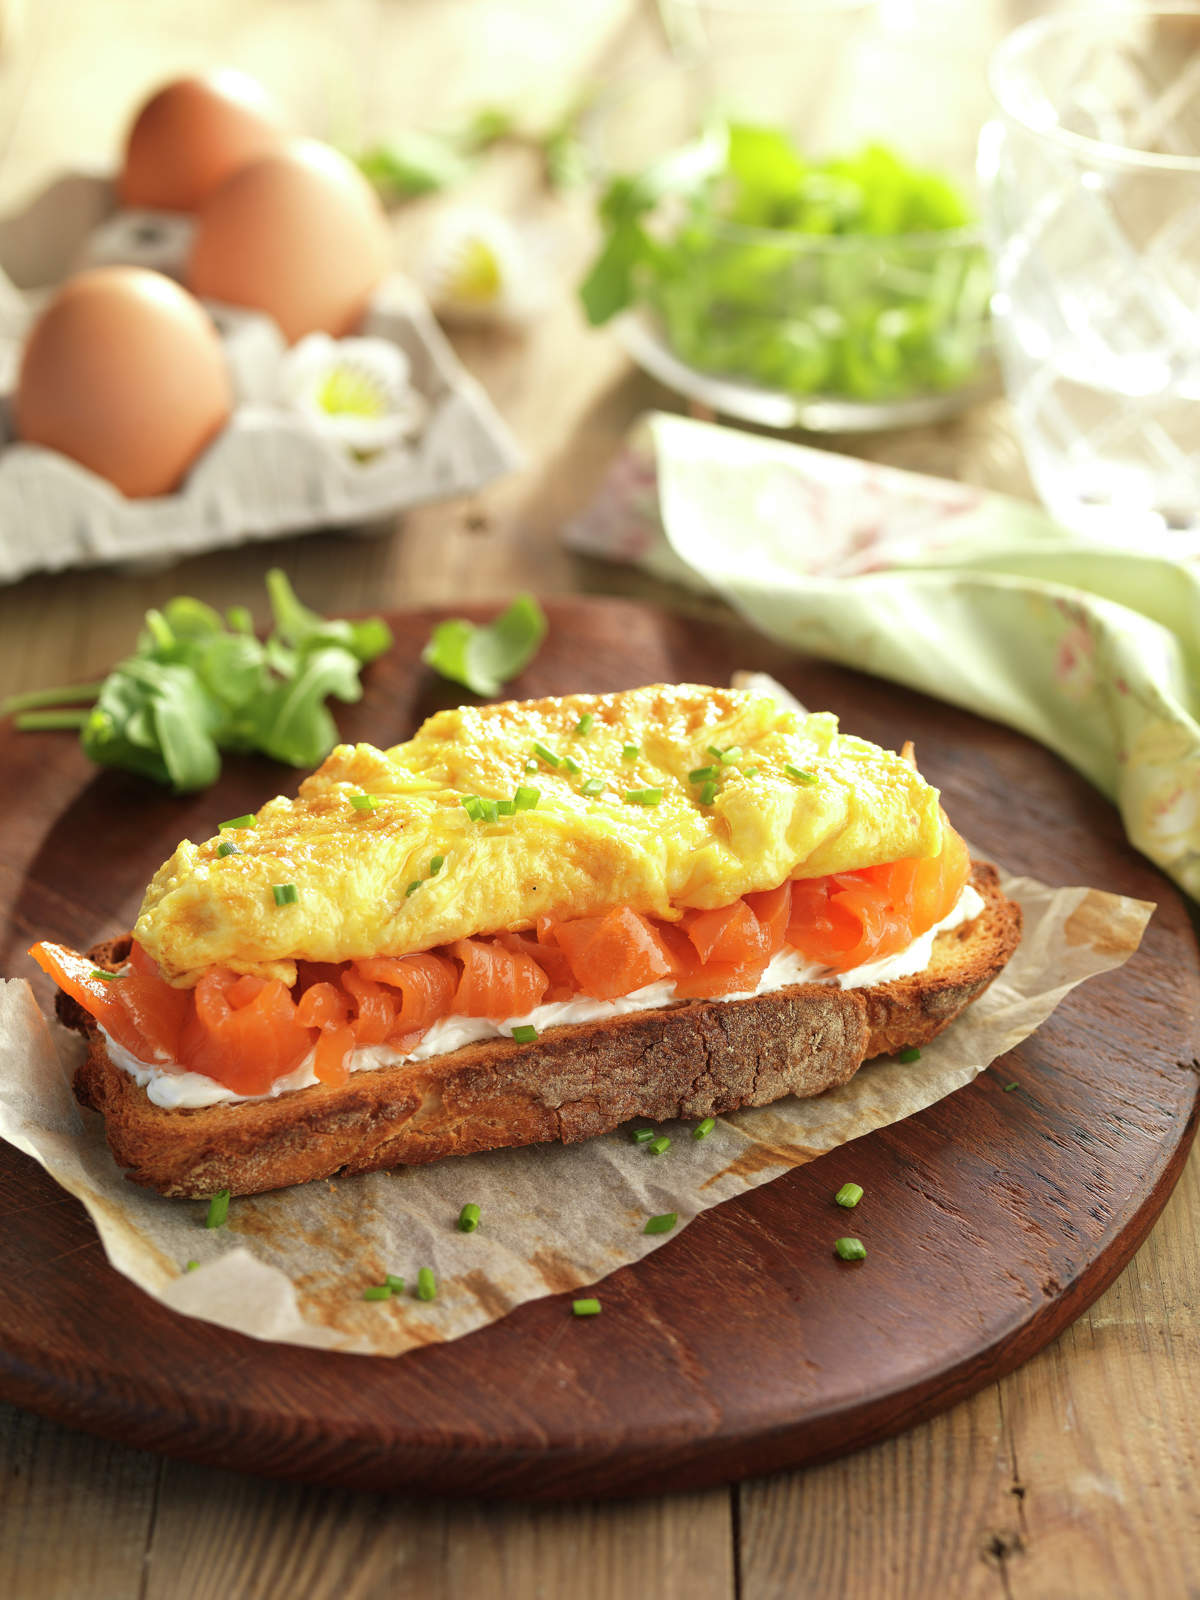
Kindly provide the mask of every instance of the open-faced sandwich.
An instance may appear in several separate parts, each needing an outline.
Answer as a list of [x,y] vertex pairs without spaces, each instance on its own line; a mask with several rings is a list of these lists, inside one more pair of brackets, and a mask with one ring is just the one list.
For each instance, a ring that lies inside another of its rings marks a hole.
[[389,750],[343,745],[299,789],[178,848],[152,880],[132,935],[83,955],[46,942],[32,952],[61,987],[60,1014],[90,1041],[75,1092],[104,1115],[111,1150],[132,1179],[169,1195],[255,1192],[326,1176],[549,1140],[581,1141],[631,1118],[700,1118],[844,1083],[868,1057],[926,1043],[991,983],[1019,942],[1021,917],[988,865],[975,864],[910,758],[840,733],[831,714],[800,714],[752,693],[686,685],[464,708],[433,715],[410,741]]

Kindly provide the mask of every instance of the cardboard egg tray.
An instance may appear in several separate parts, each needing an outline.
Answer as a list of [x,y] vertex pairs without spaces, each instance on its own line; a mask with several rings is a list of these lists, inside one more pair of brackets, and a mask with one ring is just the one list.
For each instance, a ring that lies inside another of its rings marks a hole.
[[172,495],[132,501],[89,470],[56,452],[15,440],[8,404],[26,330],[53,286],[78,268],[120,261],[178,274],[191,233],[188,219],[145,212],[119,212],[108,177],[80,173],[65,175],[19,212],[0,221],[0,582],[11,582],[31,572],[104,563],[157,564],[212,549],[307,530],[368,524],[422,503],[475,491],[520,462],[513,437],[478,384],[465,372],[417,289],[399,274],[386,280],[373,296],[359,334],[387,339],[401,348],[410,362],[412,383],[422,402],[423,422],[410,438],[366,460],[356,459],[339,440],[275,401],[274,375],[286,346],[270,317],[210,304],[229,358],[237,401],[231,420]]

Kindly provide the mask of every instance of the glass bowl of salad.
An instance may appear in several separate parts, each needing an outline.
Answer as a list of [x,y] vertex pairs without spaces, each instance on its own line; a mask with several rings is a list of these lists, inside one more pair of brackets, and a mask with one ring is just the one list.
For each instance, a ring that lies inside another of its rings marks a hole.
[[806,61],[803,93],[784,62],[767,58],[712,58],[654,71],[618,87],[594,105],[584,129],[602,236],[580,291],[588,321],[598,325],[613,319],[633,359],[666,385],[723,414],[768,427],[860,432],[937,420],[995,386],[989,323],[990,273],[973,202],[973,159],[978,123],[955,89],[954,59],[920,51],[920,77],[899,70],[895,47],[874,43],[824,64]]

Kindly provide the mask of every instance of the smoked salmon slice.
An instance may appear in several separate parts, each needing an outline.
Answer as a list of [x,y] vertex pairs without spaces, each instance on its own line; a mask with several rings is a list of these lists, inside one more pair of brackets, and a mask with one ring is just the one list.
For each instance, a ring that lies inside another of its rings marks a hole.
[[540,1003],[549,983],[548,975],[533,958],[523,952],[510,950],[485,939],[463,939],[451,945],[448,952],[463,964],[452,1007],[455,1014],[486,1018],[499,1022],[511,1017],[524,1015]]
[[387,1044],[410,1051],[434,1022],[452,1013],[501,1021],[526,1015],[543,1002],[582,995],[613,1000],[671,978],[679,1000],[754,992],[772,956],[789,944],[808,960],[838,973],[894,953],[948,915],[970,875],[970,853],[944,817],[944,848],[935,859],[905,860],[825,877],[790,881],[711,910],[686,910],[677,922],[662,922],[624,905],[597,916],[562,921],[542,916],[534,929],[459,940],[444,950],[366,958],[340,966],[300,961],[294,991],[278,980],[210,968],[190,991],[165,984],[154,963],[135,942],[120,977],[99,976],[90,959],[58,944],[41,942],[29,953],[121,1045],[142,1061],[169,1060],[206,1075],[242,1094],[264,1094],[312,1050],[314,1073],[326,1085],[346,1082],[350,1052],[358,1046]]
[[356,961],[355,967],[365,978],[399,991],[399,1026],[408,1031],[424,1030],[435,1021],[449,1014],[458,982],[458,973],[452,960],[431,951],[398,957],[376,957]]
[[600,917],[557,923],[553,934],[564,951],[580,991],[601,999],[618,998],[671,975],[674,963],[658,930],[648,918],[623,905]]

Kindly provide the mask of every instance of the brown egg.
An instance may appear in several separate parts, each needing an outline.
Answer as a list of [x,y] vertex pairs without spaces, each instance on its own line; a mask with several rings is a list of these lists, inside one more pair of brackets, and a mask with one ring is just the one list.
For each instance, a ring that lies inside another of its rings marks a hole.
[[201,452],[228,421],[234,402],[223,348],[209,315],[188,292],[161,274],[134,267],[107,267],[85,272],[67,281],[40,315],[24,346],[13,404],[18,437],[63,453],[99,474],[130,498],[162,495],[175,487]]
[[199,295],[269,313],[291,343],[316,330],[338,337],[352,331],[362,316],[368,298],[387,270],[388,236],[382,208],[366,179],[345,156],[316,140],[302,140],[239,170],[223,184],[202,209],[186,274],[188,285]]
[[123,206],[194,212],[229,175],[245,164],[282,147],[286,140],[280,113],[261,85],[242,73],[228,69],[202,76],[184,78],[165,85],[142,106],[130,129],[118,189]]

